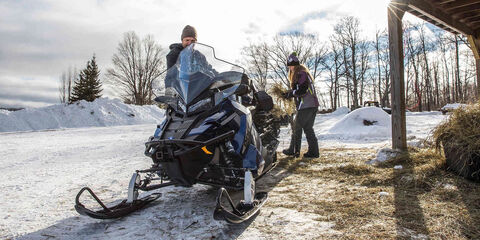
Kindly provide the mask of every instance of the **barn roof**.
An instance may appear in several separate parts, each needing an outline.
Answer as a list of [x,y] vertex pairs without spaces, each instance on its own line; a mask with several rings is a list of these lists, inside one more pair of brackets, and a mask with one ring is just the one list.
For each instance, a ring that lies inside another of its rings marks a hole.
[[390,6],[391,7],[397,7],[422,19],[447,31],[458,34],[469,35],[476,37],[480,34],[480,0],[392,0]]

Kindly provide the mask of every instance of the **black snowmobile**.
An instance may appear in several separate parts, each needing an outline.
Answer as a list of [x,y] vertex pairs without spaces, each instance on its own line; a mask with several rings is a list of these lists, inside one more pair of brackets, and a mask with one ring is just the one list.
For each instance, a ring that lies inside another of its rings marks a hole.
[[[267,199],[267,192],[256,192],[255,182],[273,168],[277,162],[276,152],[281,119],[275,118],[271,112],[273,105],[272,98],[263,91],[256,91],[255,87],[244,74],[244,69],[236,65],[216,58],[213,47],[198,43],[189,46],[181,52],[176,64],[167,71],[165,82],[165,95],[155,98],[157,102],[167,105],[165,120],[157,128],[154,134],[146,144],[145,154],[154,161],[150,169],[136,171],[131,178],[128,190],[128,198],[109,208],[86,186],[77,194],[75,208],[80,214],[102,219],[121,217],[141,208],[160,197],[160,193],[154,193],[139,199],[139,191],[149,191],[173,185],[189,187],[197,183],[210,185],[219,187],[213,219],[237,223],[243,222],[258,212]],[[89,192],[102,208],[98,210],[90,210],[80,203],[80,197],[84,191]],[[243,190],[244,199],[235,205],[226,189]],[[229,207],[225,207],[222,203],[228,203]]]

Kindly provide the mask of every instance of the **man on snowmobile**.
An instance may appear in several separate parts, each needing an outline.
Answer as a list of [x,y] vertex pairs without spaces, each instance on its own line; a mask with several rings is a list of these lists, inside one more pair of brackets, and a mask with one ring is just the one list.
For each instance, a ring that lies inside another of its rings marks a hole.
[[180,53],[184,48],[197,41],[197,33],[195,28],[189,25],[186,25],[183,30],[182,32],[181,39],[182,43],[175,43],[170,45],[170,52],[166,55],[167,65],[167,69],[168,69],[174,65],[177,61],[178,57]]
[[[181,52],[192,44],[197,42],[197,34],[195,28],[189,25],[186,25],[183,30],[181,35],[182,43],[175,43],[170,45],[170,52],[166,55],[167,63],[167,70],[174,66],[179,61],[183,60],[178,57],[182,58]],[[208,62],[203,54],[198,51],[194,50],[192,51],[188,51],[187,54],[183,55],[183,58],[190,60],[193,60],[193,62],[188,64],[180,64],[180,66],[192,66],[198,69],[202,68],[206,72],[210,73],[211,77],[215,77],[218,73]],[[176,70],[168,70],[166,78],[175,77],[174,75],[178,73]],[[192,56],[188,56],[188,53],[192,54]],[[182,68],[178,70],[182,73]],[[166,84],[165,87],[171,87]]]

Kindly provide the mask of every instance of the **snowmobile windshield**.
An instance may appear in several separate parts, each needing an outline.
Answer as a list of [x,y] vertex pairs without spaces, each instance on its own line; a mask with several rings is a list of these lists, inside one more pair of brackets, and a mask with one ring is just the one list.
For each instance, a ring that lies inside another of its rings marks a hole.
[[168,70],[165,80],[165,96],[171,96],[176,95],[180,97],[185,105],[188,106],[201,99],[196,98],[209,88],[221,94],[220,98],[225,98],[230,96],[235,92],[236,88],[240,85],[242,76],[244,72],[243,68],[215,57],[214,49],[210,46],[199,43],[193,43],[181,51],[175,65]]

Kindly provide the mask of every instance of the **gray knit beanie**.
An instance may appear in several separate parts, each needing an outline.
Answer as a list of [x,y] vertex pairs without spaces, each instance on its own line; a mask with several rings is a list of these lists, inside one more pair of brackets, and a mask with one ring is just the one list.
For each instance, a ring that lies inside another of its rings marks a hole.
[[182,32],[181,39],[182,40],[186,37],[193,37],[196,41],[197,39],[197,33],[194,27],[190,26],[191,25],[186,25],[183,30]]

